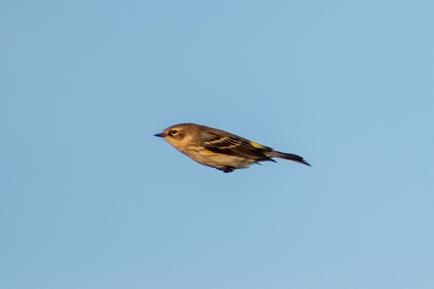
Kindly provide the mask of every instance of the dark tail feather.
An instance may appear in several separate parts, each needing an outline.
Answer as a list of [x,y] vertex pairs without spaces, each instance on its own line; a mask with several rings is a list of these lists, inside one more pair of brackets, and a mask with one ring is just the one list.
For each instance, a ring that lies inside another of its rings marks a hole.
[[271,155],[270,153],[270,157],[275,157],[284,159],[300,163],[304,164],[308,166],[312,166],[300,156],[293,154],[284,153],[276,151],[273,151]]

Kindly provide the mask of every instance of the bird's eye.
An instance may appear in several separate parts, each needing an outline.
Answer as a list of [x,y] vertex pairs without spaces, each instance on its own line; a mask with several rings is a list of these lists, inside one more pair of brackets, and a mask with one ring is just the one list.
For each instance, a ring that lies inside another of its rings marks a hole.
[[178,133],[178,131],[174,129],[169,132],[171,136],[172,134],[172,136]]

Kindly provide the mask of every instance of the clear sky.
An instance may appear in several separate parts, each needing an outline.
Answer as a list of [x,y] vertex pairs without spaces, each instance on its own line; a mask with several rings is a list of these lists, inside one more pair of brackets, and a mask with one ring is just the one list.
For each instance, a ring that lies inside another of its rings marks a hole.
[[[61,288],[70,289],[117,288],[334,288],[434,288],[434,1],[117,1],[2,1],[0,11],[0,288]],[[171,124],[192,122],[220,128],[285,152],[299,154],[312,164],[312,168],[284,160],[226,174],[193,162],[159,138],[152,137]]]

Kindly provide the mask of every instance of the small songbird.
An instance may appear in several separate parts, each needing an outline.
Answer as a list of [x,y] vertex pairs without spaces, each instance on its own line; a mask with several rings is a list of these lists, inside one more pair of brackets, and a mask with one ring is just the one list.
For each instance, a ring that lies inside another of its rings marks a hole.
[[164,139],[175,148],[195,161],[203,165],[215,168],[226,173],[232,172],[236,169],[248,168],[252,164],[264,161],[270,161],[275,162],[272,158],[280,158],[301,163],[310,166],[303,158],[297,155],[284,153],[276,151],[271,148],[224,131],[206,126],[190,123],[184,123],[171,126],[167,128],[161,133],[154,135]]

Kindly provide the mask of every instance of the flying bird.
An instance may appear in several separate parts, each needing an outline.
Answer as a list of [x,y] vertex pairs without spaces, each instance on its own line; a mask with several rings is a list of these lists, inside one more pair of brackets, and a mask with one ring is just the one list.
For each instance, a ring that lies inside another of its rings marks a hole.
[[232,172],[237,169],[248,168],[250,165],[265,161],[270,161],[275,162],[272,158],[279,158],[296,162],[310,166],[302,157],[297,155],[276,151],[271,148],[219,129],[191,123],[184,123],[171,126],[167,128],[161,133],[153,135],[163,138],[175,148],[195,161],[203,165],[218,169],[226,173]]

